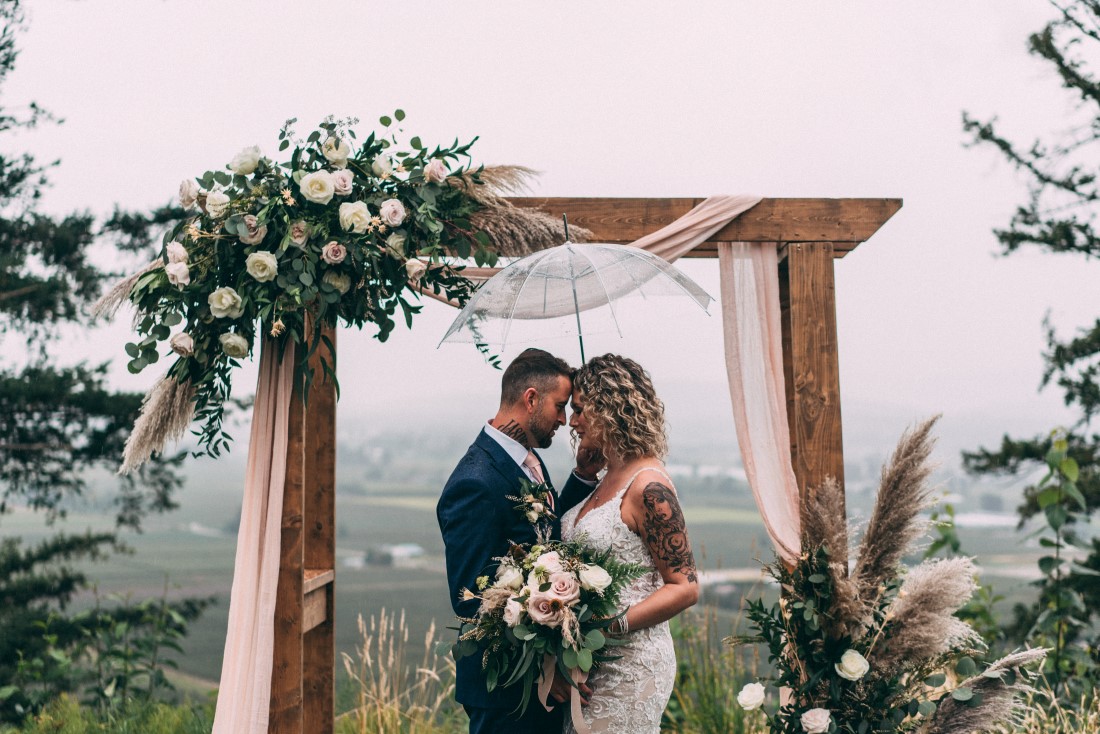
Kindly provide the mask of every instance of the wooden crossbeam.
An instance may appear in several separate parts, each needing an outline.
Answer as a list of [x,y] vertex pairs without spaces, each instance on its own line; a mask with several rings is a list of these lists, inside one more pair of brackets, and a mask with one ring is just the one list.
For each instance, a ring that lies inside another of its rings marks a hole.
[[[874,199],[766,198],[719,231],[686,257],[717,257],[717,243],[736,241],[759,242],[833,242],[835,257],[842,257],[878,231],[902,206],[901,199]],[[556,217],[566,214],[570,223],[592,230],[594,241],[617,243],[631,242],[663,227],[682,216],[704,200],[700,198],[545,198],[517,197],[509,199],[515,205],[539,209]]]

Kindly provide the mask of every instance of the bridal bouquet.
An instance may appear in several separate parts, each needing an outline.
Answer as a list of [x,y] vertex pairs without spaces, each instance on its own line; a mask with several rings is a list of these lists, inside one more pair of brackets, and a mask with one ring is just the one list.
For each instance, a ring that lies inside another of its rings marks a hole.
[[976,569],[969,558],[933,559],[909,570],[900,563],[927,526],[920,513],[930,505],[929,466],[932,419],[905,436],[883,470],[878,497],[851,572],[848,568],[847,528],[843,489],[831,479],[813,492],[803,513],[802,554],[793,566],[778,561],[766,569],[782,590],[778,602],[767,606],[761,599],[747,602],[747,615],[758,635],[731,639],[734,644],[764,644],[777,674],[770,682],[789,693],[785,700],[769,705],[767,689],[760,681],[746,685],[736,698],[743,709],[764,711],[772,734],[870,734],[874,732],[918,732],[922,734],[966,734],[1012,718],[1018,703],[1017,694],[1027,690],[1028,666],[1044,659],[1044,649],[1017,651],[980,670],[977,661],[985,646],[975,630],[954,615],[974,593]]
[[608,648],[624,643],[609,636],[607,628],[624,612],[618,608],[620,591],[643,573],[642,567],[617,561],[610,550],[596,553],[579,542],[541,540],[529,547],[514,544],[508,554],[499,559],[494,580],[485,575],[477,579],[478,593],[465,589],[463,599],[480,599],[480,606],[474,618],[462,619],[459,638],[451,650],[456,659],[481,653],[488,690],[520,683],[523,689],[521,711],[526,709],[534,683],[541,673],[546,691],[556,668],[574,684],[584,681],[591,670],[602,661],[613,659]]

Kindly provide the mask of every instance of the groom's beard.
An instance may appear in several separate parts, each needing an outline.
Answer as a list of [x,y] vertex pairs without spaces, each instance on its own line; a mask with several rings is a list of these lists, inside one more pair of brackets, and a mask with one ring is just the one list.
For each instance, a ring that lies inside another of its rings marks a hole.
[[556,415],[547,419],[540,416],[537,409],[535,414],[537,415],[533,416],[528,428],[528,434],[533,444],[533,448],[535,447],[543,449],[549,448],[552,442],[553,434],[556,430],[557,426]]

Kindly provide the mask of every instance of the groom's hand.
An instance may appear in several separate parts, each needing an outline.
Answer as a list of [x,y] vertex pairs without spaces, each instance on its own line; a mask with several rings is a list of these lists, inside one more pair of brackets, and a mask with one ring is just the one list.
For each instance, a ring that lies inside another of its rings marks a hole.
[[[555,676],[550,689],[550,697],[558,703],[563,703],[569,700],[571,686],[567,679],[561,674],[560,670],[555,670]],[[582,682],[578,686],[579,691],[582,704],[588,705],[593,690],[587,684]]]
[[577,463],[574,471],[580,478],[590,482],[597,479],[598,472],[602,470],[606,463],[606,459],[598,449],[579,449],[577,455]]

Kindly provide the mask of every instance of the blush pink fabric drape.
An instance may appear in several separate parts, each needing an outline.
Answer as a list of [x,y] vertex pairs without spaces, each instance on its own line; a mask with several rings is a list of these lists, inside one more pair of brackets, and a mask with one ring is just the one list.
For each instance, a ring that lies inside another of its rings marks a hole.
[[280,362],[274,341],[265,340],[262,346],[250,441],[229,611],[229,619],[213,730],[213,734],[262,734],[267,732],[268,724],[274,637],[274,615],[280,560],[280,544],[282,509],[287,457],[289,409],[293,386],[294,360],[293,344],[288,344]]

